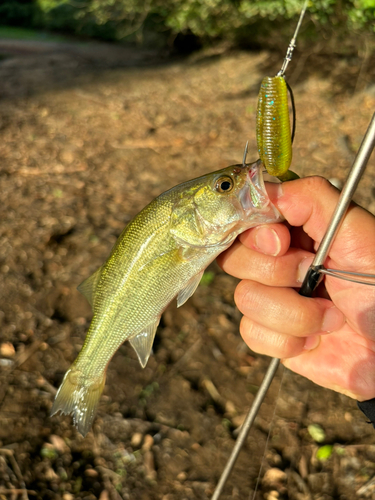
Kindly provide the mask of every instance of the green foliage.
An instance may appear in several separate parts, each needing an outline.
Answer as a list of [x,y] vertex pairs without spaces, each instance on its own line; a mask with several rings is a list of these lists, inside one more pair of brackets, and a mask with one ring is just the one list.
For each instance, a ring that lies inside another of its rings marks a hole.
[[205,271],[201,279],[200,284],[200,285],[205,286],[206,286],[210,285],[213,281],[215,277],[215,273],[211,271]]
[[[159,17],[161,29],[169,28],[173,34],[188,32],[202,38],[235,37],[237,30],[252,26],[256,23],[261,23],[262,19],[272,20],[279,19],[289,19],[297,16],[301,10],[302,0],[237,0],[90,0],[82,4],[79,14],[82,20],[87,14],[96,18],[98,24],[113,22],[122,27],[122,34],[134,32],[143,26],[147,18],[154,16]],[[368,26],[374,29],[375,7],[375,0],[315,0],[309,4],[309,13],[317,24],[331,23],[333,26],[362,27]],[[59,0],[41,0],[39,1],[57,4]]]
[[66,41],[64,37],[60,35],[55,35],[38,30],[18,27],[8,26],[0,26],[0,38],[4,38],[22,40],[48,41],[49,42],[61,42]]
[[152,383],[143,388],[140,393],[139,398],[142,399],[147,399],[157,391],[159,390],[159,384],[156,382],[152,382]]
[[310,424],[307,429],[309,433],[313,440],[319,443],[323,442],[325,439],[325,433],[323,429],[320,425],[316,424]]
[[[126,39],[130,41],[145,41],[154,44],[157,36],[165,41],[180,36],[188,35],[196,37],[202,42],[214,39],[225,39],[237,42],[246,42],[251,45],[256,40],[261,39],[262,44],[273,41],[274,35],[280,36],[287,26],[288,37],[292,29],[287,21],[293,19],[293,28],[302,5],[302,0],[210,0],[23,0],[6,0],[0,4],[0,18],[3,25],[38,27],[113,40]],[[315,29],[328,31],[330,35],[345,34],[350,30],[375,31],[375,0],[313,0],[308,7],[308,16],[313,20]],[[309,28],[304,33],[309,37]],[[305,36],[302,29],[301,37]]]
[[345,453],[346,451],[344,446],[337,446],[336,444],[335,450],[336,454],[340,455],[341,456],[345,455]]
[[69,32],[80,35],[108,40],[115,40],[117,36],[116,28],[108,18],[105,23],[100,21],[95,15],[92,15],[89,9],[91,2],[84,3],[78,1],[73,3],[67,0],[37,0],[38,5],[44,14],[44,23],[46,28],[53,31],[58,31]]
[[319,448],[316,453],[316,458],[321,461],[325,461],[329,459],[333,452],[333,446],[331,445],[324,445]]
[[53,460],[55,460],[58,456],[58,455],[57,451],[53,448],[49,446],[45,446],[41,448],[40,453],[42,457],[52,461]]

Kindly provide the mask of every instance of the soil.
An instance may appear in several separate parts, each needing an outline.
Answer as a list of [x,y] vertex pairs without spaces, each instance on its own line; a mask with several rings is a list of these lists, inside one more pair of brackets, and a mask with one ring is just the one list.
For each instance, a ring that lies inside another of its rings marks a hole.
[[[240,316],[232,298],[237,281],[212,264],[207,280],[180,310],[172,303],[163,316],[149,363],[142,371],[131,347],[125,342],[109,365],[106,385],[92,431],[84,439],[74,428],[70,417],[49,416],[54,396],[63,376],[81,348],[90,320],[92,310],[75,288],[104,261],[125,224],[156,195],[182,181],[242,160],[243,145],[249,140],[249,159],[257,159],[254,130],[257,94],[262,76],[275,74],[280,66],[280,55],[267,52],[202,52],[186,59],[162,59],[156,54],[107,46],[32,45],[14,41],[12,46],[0,43],[1,62],[0,145],[0,269],[2,284],[0,291],[0,498],[115,500],[172,500],[209,499],[233,446],[239,428],[261,382],[269,360],[248,350],[238,332]],[[321,388],[280,368],[222,495],[223,499],[349,500],[355,498],[375,498],[375,433],[351,399]],[[290,81],[294,90],[298,121],[292,169],[303,175],[319,174],[343,183],[375,106],[375,87],[369,85],[371,65],[358,59],[329,57],[313,48],[309,54],[297,54],[290,68]],[[373,156],[355,199],[375,214],[374,179],[375,161]]]

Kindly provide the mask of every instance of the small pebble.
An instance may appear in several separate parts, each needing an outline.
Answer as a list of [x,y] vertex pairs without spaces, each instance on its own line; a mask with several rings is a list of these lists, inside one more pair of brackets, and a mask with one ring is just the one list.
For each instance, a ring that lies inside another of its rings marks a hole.
[[274,490],[272,490],[265,496],[266,500],[277,500],[279,499],[279,495],[278,491]]
[[8,342],[5,342],[1,344],[0,349],[0,356],[8,358],[11,358],[15,356],[15,349],[12,343]]
[[237,413],[235,405],[229,399],[225,404],[225,409],[226,413],[230,416],[235,416]]
[[86,469],[84,473],[85,473],[86,476],[92,478],[96,478],[98,476],[98,472],[95,470],[91,468],[87,469]]
[[285,481],[286,481],[287,476],[285,472],[277,468],[271,468],[265,472],[262,482],[262,483],[270,487],[274,487],[279,485]]
[[243,423],[246,417],[246,414],[241,414],[243,415],[239,415],[235,416],[231,419],[233,424],[236,428],[241,426]]
[[45,477],[47,480],[48,481],[55,481],[59,479],[59,478],[55,471],[50,467],[48,467],[45,472]]
[[139,448],[142,442],[143,438],[143,437],[142,433],[137,432],[133,434],[131,440],[131,446],[134,448]]
[[51,445],[52,443],[54,449],[59,452],[62,453],[69,451],[69,449],[65,442],[60,436],[56,435],[51,435],[50,437]]
[[14,362],[12,361],[14,360],[6,359],[0,359],[0,366],[3,367],[8,367],[12,366]]
[[181,482],[184,482],[187,478],[187,474],[184,472],[180,472],[177,476],[177,480]]

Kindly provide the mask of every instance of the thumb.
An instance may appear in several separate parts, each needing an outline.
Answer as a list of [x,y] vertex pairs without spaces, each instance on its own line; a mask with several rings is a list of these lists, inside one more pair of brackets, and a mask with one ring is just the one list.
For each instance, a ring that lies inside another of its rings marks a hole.
[[285,218],[287,222],[296,227],[303,226],[305,232],[316,242],[320,242],[324,235],[339,198],[339,192],[325,179],[321,177],[315,176],[296,180],[280,184],[267,184],[267,191],[271,200],[277,207]]
[[290,243],[290,234],[287,228],[282,224],[271,224],[269,225],[261,225],[256,227],[241,234],[239,238],[242,244],[246,247],[257,251],[266,255],[275,256],[280,256],[285,254],[289,247]]

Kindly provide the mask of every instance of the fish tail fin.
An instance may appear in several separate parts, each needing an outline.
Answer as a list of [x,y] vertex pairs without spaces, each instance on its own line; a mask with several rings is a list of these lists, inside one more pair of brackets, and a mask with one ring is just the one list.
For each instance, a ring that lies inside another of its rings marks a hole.
[[51,416],[60,411],[63,414],[72,414],[74,423],[81,434],[85,436],[89,431],[95,416],[99,401],[100,396],[103,390],[105,383],[105,371],[102,376],[93,381],[88,378],[83,372],[79,370],[73,365],[66,374],[61,385],[58,390],[51,411]]

